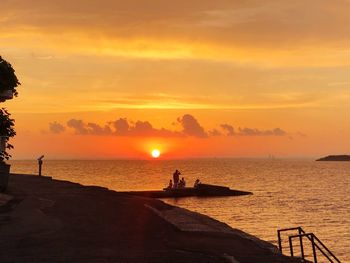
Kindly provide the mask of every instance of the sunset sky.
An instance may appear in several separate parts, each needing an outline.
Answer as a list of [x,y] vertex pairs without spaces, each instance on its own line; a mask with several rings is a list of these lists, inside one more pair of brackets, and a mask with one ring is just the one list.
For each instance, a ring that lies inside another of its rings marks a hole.
[[249,0],[245,1],[225,0],[179,0],[175,1],[157,0],[73,0],[50,1],[46,0],[0,0],[0,55],[12,64],[22,84],[19,88],[19,97],[1,104],[9,109],[16,121],[17,137],[11,141],[16,146],[11,155],[16,159],[31,159],[44,154],[50,159],[113,158],[149,158],[152,149],[159,148],[162,158],[225,157],[307,157],[312,158],[330,154],[350,154],[350,0],[315,1]]

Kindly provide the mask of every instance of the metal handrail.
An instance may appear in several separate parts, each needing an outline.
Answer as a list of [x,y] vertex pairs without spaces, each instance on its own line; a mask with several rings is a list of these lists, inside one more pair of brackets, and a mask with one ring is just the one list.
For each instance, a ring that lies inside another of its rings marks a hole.
[[279,250],[282,254],[282,245],[281,232],[289,231],[293,230],[297,230],[298,228],[299,227],[294,227],[294,228],[278,229],[277,232],[278,240]]
[[[295,238],[299,238],[300,242],[300,246],[301,254],[302,259],[305,259],[303,244],[302,237],[306,237],[311,241],[313,253],[314,261],[314,263],[317,263],[316,247],[331,263],[334,263],[336,262],[341,263],[339,259],[326,247],[324,243],[319,240],[313,233],[307,233],[300,227],[292,227],[294,228],[289,228],[277,230],[278,238],[279,249],[282,254],[282,249],[281,232],[284,232],[294,230],[298,230],[299,234],[295,235],[289,236],[289,243],[291,256],[294,257],[293,244],[292,240]],[[335,261],[332,260],[323,249],[327,251],[329,254]],[[314,241],[316,240],[321,246],[321,247]]]
[[300,231],[303,231],[301,227],[292,227],[294,228],[289,228],[281,229],[277,230],[278,239],[279,249],[282,254],[282,245],[281,232],[284,232],[294,230],[298,230],[300,234]]
[[318,242],[323,246],[330,255],[340,263],[340,260],[338,259],[337,258],[325,245],[322,241],[321,243],[321,240],[319,238],[318,239],[316,235],[313,235],[314,237],[317,241]]
[[[316,244],[314,240],[316,236],[312,233],[305,233],[305,234],[289,236],[289,241],[291,253],[291,256],[293,256],[293,250],[292,239],[297,237],[301,238],[305,236],[306,237],[311,241],[312,245],[314,260],[316,263],[317,261],[315,246],[330,262],[333,262],[325,252]],[[335,256],[325,247],[324,248],[332,254],[332,256],[337,260]],[[303,255],[302,258],[304,259]]]

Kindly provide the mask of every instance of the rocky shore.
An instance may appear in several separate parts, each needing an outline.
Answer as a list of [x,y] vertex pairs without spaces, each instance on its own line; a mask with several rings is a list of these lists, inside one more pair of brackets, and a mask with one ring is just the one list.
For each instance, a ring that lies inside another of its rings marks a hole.
[[153,262],[238,262],[243,263],[272,262],[301,262],[297,259],[293,259],[279,254],[273,245],[204,215],[169,205],[159,200],[130,196],[106,189],[102,187],[86,186],[71,182],[54,180],[48,177],[41,177],[29,175],[12,174],[7,191],[0,195],[0,262]]

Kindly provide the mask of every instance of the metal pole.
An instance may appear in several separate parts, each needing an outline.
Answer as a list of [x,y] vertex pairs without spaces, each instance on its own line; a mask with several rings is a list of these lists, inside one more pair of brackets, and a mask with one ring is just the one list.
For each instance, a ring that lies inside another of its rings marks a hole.
[[312,249],[313,251],[314,263],[317,263],[317,257],[316,252],[314,239],[314,235],[312,233],[311,235]]
[[291,257],[294,257],[293,252],[293,246],[292,241],[292,237],[289,237],[289,243],[290,249]]
[[277,230],[278,238],[278,243],[280,252],[282,253],[282,246],[281,237],[280,230]]
[[[328,249],[322,241],[317,238],[317,236],[314,236],[315,240],[331,255],[338,263],[340,263],[340,260]],[[325,252],[324,253],[322,249],[319,248],[321,247],[316,246],[322,253],[330,262],[333,262]]]
[[304,253],[303,244],[302,235],[301,237],[302,232],[301,228],[297,229],[299,230],[299,236],[300,234],[299,238],[300,242],[301,256],[303,260],[304,258]]

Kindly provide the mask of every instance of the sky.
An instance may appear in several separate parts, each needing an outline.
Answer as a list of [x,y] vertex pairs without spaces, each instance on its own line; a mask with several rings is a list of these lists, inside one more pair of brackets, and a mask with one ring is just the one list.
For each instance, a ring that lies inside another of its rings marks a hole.
[[142,0],[59,0],[0,0],[0,55],[12,64],[21,83],[18,97],[1,105],[8,108],[16,120],[17,137],[11,141],[15,147],[12,153],[14,159],[32,159],[43,154],[52,159],[114,159],[125,158],[148,159],[153,148],[160,149],[162,159],[221,157],[241,157],[266,158],[271,155],[277,158],[316,158],[324,155],[349,153],[350,139],[350,29],[350,0],[311,0],[307,1],[255,0],[179,0],[175,1],[157,0],[150,1]]

